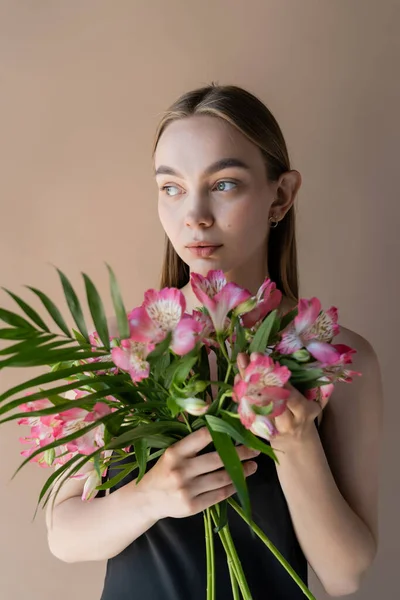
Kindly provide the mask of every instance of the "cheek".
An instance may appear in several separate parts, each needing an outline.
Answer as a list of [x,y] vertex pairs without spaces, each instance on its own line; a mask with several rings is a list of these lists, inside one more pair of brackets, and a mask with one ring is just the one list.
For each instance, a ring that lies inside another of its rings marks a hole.
[[257,238],[265,236],[268,225],[268,215],[269,213],[267,203],[262,204],[258,201],[252,198],[248,201],[242,202],[228,208],[221,213],[221,221],[225,230],[231,234],[245,237],[249,236]]

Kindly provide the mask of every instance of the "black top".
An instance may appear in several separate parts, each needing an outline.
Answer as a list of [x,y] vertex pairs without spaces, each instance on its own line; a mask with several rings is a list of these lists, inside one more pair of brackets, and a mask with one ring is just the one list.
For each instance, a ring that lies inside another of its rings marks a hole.
[[[159,521],[116,556],[108,560],[103,592],[100,600],[204,600],[206,596],[206,560],[203,513],[185,518],[166,518]],[[247,479],[252,509],[253,519],[285,557],[303,581],[307,584],[307,562],[295,534],[285,497],[281,488],[274,462],[271,458],[262,454],[254,459],[258,464],[258,470]],[[254,600],[304,600],[304,594],[258,537],[253,536],[248,526],[232,508],[228,506],[230,530]],[[217,534],[214,538],[217,600],[232,598],[231,587],[225,552]],[[110,491],[112,492],[136,478],[138,472],[134,471]],[[109,477],[119,473],[111,467]],[[149,463],[149,468],[155,463]]]

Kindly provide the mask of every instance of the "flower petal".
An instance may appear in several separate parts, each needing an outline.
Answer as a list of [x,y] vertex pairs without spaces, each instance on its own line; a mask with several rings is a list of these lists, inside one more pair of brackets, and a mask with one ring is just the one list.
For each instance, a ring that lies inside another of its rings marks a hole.
[[250,428],[256,417],[255,413],[253,412],[251,403],[246,396],[241,398],[238,408],[238,415],[239,413],[241,423],[248,429]]
[[181,320],[174,330],[171,344],[171,348],[177,355],[183,355],[191,351],[194,347],[197,341],[199,335],[202,331],[203,327],[201,323],[195,319],[190,317],[186,317]]
[[298,307],[298,315],[295,317],[294,322],[295,328],[298,334],[300,335],[310,329],[314,324],[321,310],[321,303],[315,296],[309,300],[305,299],[300,299]]
[[250,431],[255,435],[263,438],[270,441],[271,436],[276,435],[276,429],[272,422],[266,416],[258,415],[250,427]]
[[334,364],[340,359],[340,355],[336,349],[331,345],[324,342],[312,341],[306,344],[307,350],[318,360],[322,363],[326,365]]

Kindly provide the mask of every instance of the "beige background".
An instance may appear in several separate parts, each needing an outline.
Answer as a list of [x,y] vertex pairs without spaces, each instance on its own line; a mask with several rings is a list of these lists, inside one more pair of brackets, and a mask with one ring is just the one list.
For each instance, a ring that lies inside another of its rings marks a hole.
[[[367,337],[377,349],[384,377],[386,401],[381,506],[381,536],[379,556],[357,599],[375,599],[384,592],[385,600],[399,598],[395,590],[400,553],[397,507],[400,482],[396,441],[400,411],[395,375],[398,362],[398,303],[399,219],[398,152],[400,121],[399,44],[400,2],[385,0],[241,0],[182,0],[114,1],[0,0],[0,284],[31,297],[21,284],[34,285],[45,290],[60,304],[62,296],[51,262],[64,270],[82,293],[80,270],[88,272],[106,296],[107,282],[104,260],[115,266],[128,306],[138,305],[146,288],[157,284],[164,236],[156,218],[156,189],[152,179],[150,152],[152,137],[160,112],[182,92],[214,80],[246,86],[268,104],[283,128],[295,167],[303,174],[303,184],[298,198],[300,263],[303,295],[319,295],[325,305],[338,304],[342,323]],[[42,514],[31,524],[36,497],[47,473],[31,465],[10,482],[11,476],[20,461],[17,425],[1,427],[0,441],[0,598],[6,600],[99,599],[105,564],[66,565],[54,559],[48,551]],[[22,378],[23,373],[2,373],[1,389]],[[312,587],[318,598],[326,598],[312,576]],[[3,293],[0,305],[13,306]]]

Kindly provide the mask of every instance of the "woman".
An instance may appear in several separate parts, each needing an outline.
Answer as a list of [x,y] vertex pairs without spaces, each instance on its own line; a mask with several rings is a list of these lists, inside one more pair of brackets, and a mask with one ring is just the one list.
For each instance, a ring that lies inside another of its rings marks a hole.
[[[161,285],[179,287],[184,294],[189,312],[198,305],[189,283],[190,271],[206,275],[209,269],[222,269],[227,278],[254,293],[268,275],[283,293],[282,312],[289,310],[298,300],[294,202],[302,181],[299,172],[291,169],[284,138],[273,115],[257,98],[239,87],[213,85],[184,94],[167,112],[159,125],[154,151],[155,176],[159,190],[159,216],[167,238]],[[363,373],[352,385],[338,385],[327,407],[307,400],[292,387],[286,411],[274,420],[278,433],[270,443],[280,452],[280,465],[243,447],[238,449],[248,480],[254,518],[306,582],[309,563],[329,595],[340,596],[357,591],[377,552],[378,456],[382,401],[379,365],[371,346],[357,334],[343,329],[335,341],[358,349],[354,368]],[[211,439],[204,428],[174,445],[150,468],[137,487],[133,475],[107,494],[85,504],[80,499],[83,483],[70,480],[57,497],[52,524],[48,514],[49,544],[54,555],[68,562],[109,559],[102,600],[190,600],[203,600],[205,593],[205,555],[202,510],[232,495],[235,491],[216,453],[205,451]],[[232,512],[230,519],[232,533],[254,599],[301,599],[302,592],[261,542],[250,535],[247,525]],[[223,549],[216,544],[217,598],[231,598],[229,576]],[[246,366],[246,358],[242,356],[242,368]]]

